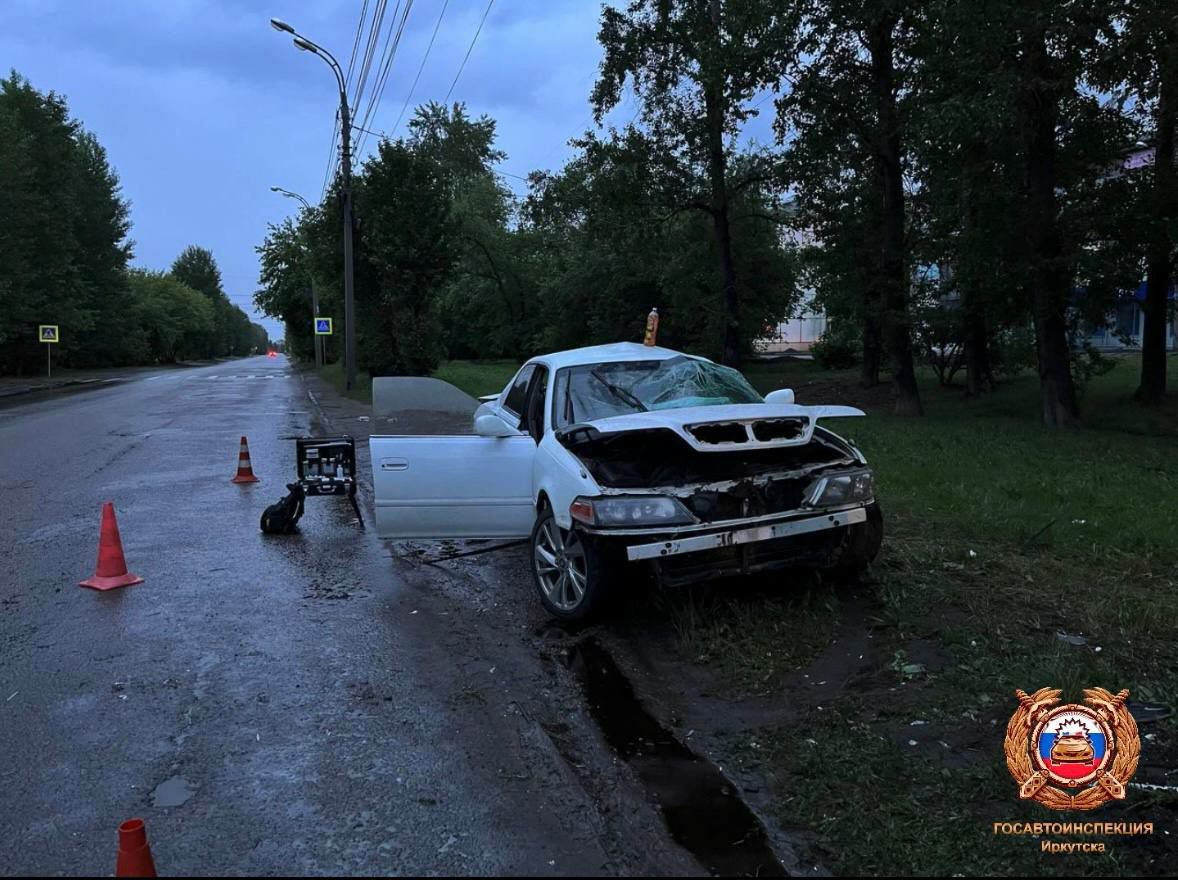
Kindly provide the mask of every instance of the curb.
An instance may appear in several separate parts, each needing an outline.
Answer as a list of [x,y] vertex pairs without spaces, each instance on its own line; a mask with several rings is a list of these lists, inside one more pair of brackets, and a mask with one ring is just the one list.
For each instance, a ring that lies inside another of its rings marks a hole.
[[[54,391],[59,389],[81,385],[109,382],[109,380],[99,379],[86,379],[84,380],[73,380],[56,383],[49,385],[27,386],[19,387],[14,390],[6,390],[0,391],[0,399],[39,392]],[[118,381],[122,381],[123,377],[118,377]]]

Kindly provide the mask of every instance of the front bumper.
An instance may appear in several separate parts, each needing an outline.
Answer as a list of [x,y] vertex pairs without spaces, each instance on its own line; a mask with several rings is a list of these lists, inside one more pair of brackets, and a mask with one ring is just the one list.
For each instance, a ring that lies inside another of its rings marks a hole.
[[669,538],[649,543],[632,544],[625,549],[628,561],[658,559],[682,554],[727,548],[841,528],[864,522],[868,519],[865,507],[849,509],[741,528],[730,528],[703,534]]

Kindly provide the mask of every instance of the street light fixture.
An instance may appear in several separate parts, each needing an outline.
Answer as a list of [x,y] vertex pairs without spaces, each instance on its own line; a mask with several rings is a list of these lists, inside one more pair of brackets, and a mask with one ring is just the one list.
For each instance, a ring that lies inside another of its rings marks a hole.
[[[308,201],[299,194],[277,186],[270,186],[271,191],[299,201],[308,213],[312,210]],[[312,302],[313,318],[319,318],[319,309],[318,298],[313,273],[308,269],[308,277]],[[323,341],[319,334],[314,334],[313,341],[316,367],[320,368],[324,365]]]
[[301,202],[304,208],[309,211],[311,210],[311,206],[305,198],[298,194],[277,186],[271,186],[270,188],[272,192],[279,193],[287,197],[294,198]]
[[300,34],[291,25],[280,19],[270,18],[273,29],[293,35],[295,46],[301,50],[310,52],[325,61],[336,76],[340,99],[341,145],[341,161],[343,174],[342,199],[344,234],[344,286],[345,290],[344,319],[344,355],[346,370],[346,390],[354,389],[356,375],[354,293],[353,234],[351,176],[350,132],[351,128],[349,104],[346,91],[346,82],[341,68],[334,56],[320,45]]

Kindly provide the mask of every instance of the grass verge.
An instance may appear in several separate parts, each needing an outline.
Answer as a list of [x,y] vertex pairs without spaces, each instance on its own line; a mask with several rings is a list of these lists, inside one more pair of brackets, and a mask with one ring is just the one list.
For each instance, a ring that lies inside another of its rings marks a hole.
[[[819,711],[799,693],[782,729],[757,739],[779,743],[774,765],[778,812],[785,823],[806,825],[816,833],[833,869],[848,874],[994,874],[1117,875],[1161,872],[1178,860],[1178,798],[1171,792],[1132,789],[1125,803],[1105,807],[1093,818],[1155,822],[1152,839],[1106,838],[1106,854],[1044,854],[1037,839],[993,835],[992,821],[1084,819],[1020,801],[1003,759],[1002,738],[1017,688],[1058,687],[1077,702],[1084,687],[1128,688],[1134,701],[1178,705],[1178,664],[1173,660],[1178,617],[1178,433],[1178,397],[1157,408],[1132,402],[1140,362],[1126,357],[1084,390],[1085,430],[1052,432],[1037,424],[1037,378],[1029,375],[1006,383],[989,400],[967,401],[960,388],[941,389],[924,377],[925,418],[895,419],[877,397],[862,401],[873,414],[834,426],[857,443],[877,472],[887,537],[877,572],[880,581],[868,614],[874,653],[872,673],[858,673]],[[764,686],[805,668],[832,629],[817,599],[763,602],[757,614],[736,600],[718,603],[711,616],[674,611],[685,656],[710,663],[739,695],[763,693]],[[859,394],[853,372],[823,373],[810,363],[787,362],[747,370],[757,388],[795,387],[801,403],[843,402]],[[1144,752],[1136,780],[1173,786],[1178,778],[1178,727],[1173,717],[1141,725]],[[1172,383],[1178,388],[1178,360],[1171,360]]]
[[433,377],[449,382],[474,397],[478,397],[502,391],[518,370],[521,362],[510,360],[497,360],[465,361],[455,360],[442,363],[433,373]]

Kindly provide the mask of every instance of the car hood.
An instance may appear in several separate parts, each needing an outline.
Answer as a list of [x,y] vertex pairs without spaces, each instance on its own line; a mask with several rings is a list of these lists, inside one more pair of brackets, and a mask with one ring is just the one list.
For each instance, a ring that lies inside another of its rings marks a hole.
[[794,404],[760,404],[754,403],[676,408],[607,417],[584,423],[602,434],[663,429],[672,430],[698,451],[718,451],[739,449],[771,448],[810,443],[816,421],[825,418],[864,416],[864,411],[853,407],[834,405],[806,406]]

